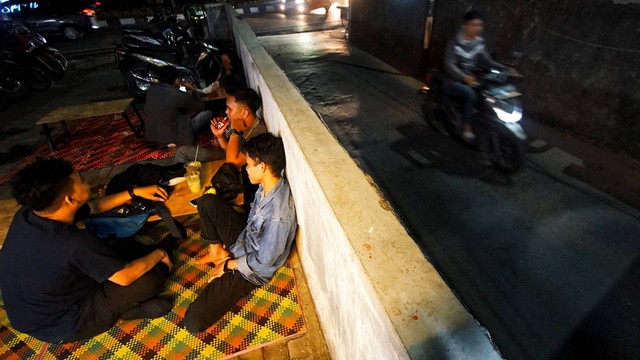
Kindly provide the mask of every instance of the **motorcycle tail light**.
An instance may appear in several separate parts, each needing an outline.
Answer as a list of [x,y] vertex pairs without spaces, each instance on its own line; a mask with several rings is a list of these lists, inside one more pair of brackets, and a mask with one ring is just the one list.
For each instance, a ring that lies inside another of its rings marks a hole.
[[94,16],[96,15],[95,10],[87,8],[86,8],[81,11],[82,16],[83,15],[90,16]]

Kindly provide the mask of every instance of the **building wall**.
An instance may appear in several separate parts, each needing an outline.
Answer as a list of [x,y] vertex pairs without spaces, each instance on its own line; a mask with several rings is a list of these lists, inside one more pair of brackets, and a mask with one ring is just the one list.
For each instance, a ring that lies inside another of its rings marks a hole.
[[[435,0],[433,36],[430,44],[428,64],[435,67],[441,60],[446,41],[456,32],[460,24],[459,19],[466,9],[473,7],[482,11],[486,18],[485,36],[491,51],[499,61],[513,63],[526,77],[518,83],[524,93],[525,116],[561,128],[565,128],[596,143],[640,157],[640,71],[640,40],[637,20],[640,16],[640,0],[592,0],[538,1],[530,0],[500,1],[478,0]],[[352,0],[352,27],[353,43],[401,70],[421,78],[426,68],[406,54],[421,54],[422,44],[417,40],[424,32],[424,17],[420,10],[425,0],[382,0],[372,1]],[[382,11],[396,14],[393,20],[381,16]]]
[[424,40],[424,33],[430,0],[350,0],[351,14],[351,21],[350,38],[353,44],[372,54],[403,72],[416,76],[420,76],[420,71],[423,61],[422,49]]
[[287,159],[287,174],[296,204],[298,220],[302,235],[297,238],[297,247],[328,346],[334,359],[475,359],[496,360],[500,358],[486,334],[462,306],[393,214],[381,205],[381,198],[362,172],[324,125],[295,87],[267,53],[246,23],[230,15],[237,51],[242,59],[249,86],[261,93],[263,116],[270,131],[283,137]]

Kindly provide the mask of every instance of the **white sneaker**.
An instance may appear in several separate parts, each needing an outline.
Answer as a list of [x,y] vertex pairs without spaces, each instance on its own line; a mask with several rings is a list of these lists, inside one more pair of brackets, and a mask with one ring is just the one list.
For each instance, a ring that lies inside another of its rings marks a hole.
[[476,137],[474,133],[472,131],[466,130],[464,131],[463,131],[462,135],[465,140],[469,142],[473,142],[474,141]]

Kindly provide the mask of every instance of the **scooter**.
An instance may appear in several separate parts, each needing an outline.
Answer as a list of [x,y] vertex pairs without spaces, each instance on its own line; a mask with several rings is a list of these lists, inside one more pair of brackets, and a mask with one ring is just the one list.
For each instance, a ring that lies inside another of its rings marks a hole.
[[[474,88],[478,93],[478,102],[474,116],[477,137],[474,145],[487,153],[489,159],[495,168],[506,173],[514,173],[522,168],[524,161],[527,136],[519,122],[522,118],[522,107],[520,99],[521,94],[510,81],[512,77],[508,70],[491,69],[477,75],[479,85]],[[423,89],[425,96],[423,107],[425,118],[430,127],[441,132],[458,138],[464,141],[462,120],[463,106],[461,99],[447,95],[444,91],[445,74],[435,71],[432,75],[432,85]]]
[[41,35],[30,30],[18,23],[10,23],[3,27],[6,49],[12,53],[12,60],[22,65],[34,67],[50,75],[55,80],[61,80],[64,76],[68,63],[65,57],[56,49],[46,45],[46,39]]
[[187,80],[195,86],[199,88],[216,80],[222,69],[222,64],[220,58],[220,51],[218,48],[204,40],[199,40],[198,43],[201,50],[197,59],[192,66],[184,66],[176,61],[157,55],[157,51],[153,51],[145,48],[130,48],[120,45],[116,47],[115,54],[115,67],[121,71],[125,78],[125,82],[131,94],[137,98],[143,98],[149,86],[158,81],[157,68],[164,66],[173,66],[177,68],[182,79]]

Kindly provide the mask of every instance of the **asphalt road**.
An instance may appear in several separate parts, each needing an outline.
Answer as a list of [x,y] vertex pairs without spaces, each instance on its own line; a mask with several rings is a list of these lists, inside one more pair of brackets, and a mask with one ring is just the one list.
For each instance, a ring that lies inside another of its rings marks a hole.
[[560,181],[551,175],[558,162],[570,165],[575,159],[552,146],[537,150],[537,163],[510,177],[478,163],[476,153],[458,142],[427,127],[421,113],[419,83],[400,74],[349,46],[339,31],[262,37],[261,42],[301,92],[338,140],[383,191],[409,232],[474,316],[486,327],[506,359],[636,359],[640,357],[640,322],[637,260],[640,254],[640,221],[597,197],[597,189],[586,189],[575,182]]

